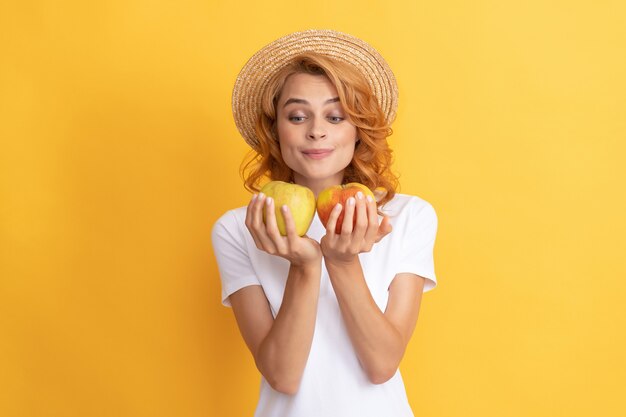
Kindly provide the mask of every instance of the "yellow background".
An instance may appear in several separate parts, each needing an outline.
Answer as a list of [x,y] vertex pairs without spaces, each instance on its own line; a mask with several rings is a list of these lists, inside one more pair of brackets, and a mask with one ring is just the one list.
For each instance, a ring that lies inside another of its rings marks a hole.
[[246,204],[248,198],[237,171],[247,149],[231,120],[230,92],[239,69],[258,48],[288,32],[310,28],[334,28],[366,39],[388,59],[400,86],[400,107],[392,141],[403,192],[418,195],[434,204],[440,223],[435,255],[440,287],[425,296],[417,329],[401,366],[415,415],[432,417],[625,416],[623,397],[626,374],[625,158],[626,154],[626,7],[622,1],[449,1],[347,2],[161,1],[118,0],[101,2],[16,1],[0,5],[0,416],[250,416],[256,403],[259,378],[229,310],[220,305],[220,285],[210,243],[210,226],[227,209]]

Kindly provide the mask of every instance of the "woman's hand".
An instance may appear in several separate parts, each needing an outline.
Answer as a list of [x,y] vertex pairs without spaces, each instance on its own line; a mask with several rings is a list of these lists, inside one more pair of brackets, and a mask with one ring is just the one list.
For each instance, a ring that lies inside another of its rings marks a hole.
[[[285,258],[294,266],[305,266],[320,262],[322,255],[319,243],[305,236],[301,238],[296,232],[295,223],[288,207],[284,206],[280,209],[285,220],[287,236],[281,236],[277,226],[274,203],[273,199],[267,197],[261,193],[252,197],[247,209],[245,224],[251,234],[258,249],[262,250],[270,254]],[[263,220],[263,211],[265,211],[265,224]]]
[[316,321],[322,268],[321,261],[322,255],[319,243],[307,237],[298,236],[293,217],[288,209],[282,209],[282,214],[285,220],[287,236],[280,235],[276,219],[274,201],[262,194],[253,196],[247,208],[245,223],[258,249],[283,258],[290,262],[279,311],[274,315],[266,294],[261,286],[247,286],[229,296],[241,333],[254,358],[255,365],[273,389],[284,394],[293,395],[298,391],[311,348]]
[[[334,207],[326,226],[326,234],[321,241],[321,249],[326,261],[346,263],[353,262],[357,257],[359,253],[369,252],[375,243],[379,242],[382,238],[391,232],[392,228],[386,215],[379,225],[376,202],[368,196],[367,200],[360,191],[356,199],[352,197],[347,201],[340,235],[335,233],[336,223],[343,207],[339,204]],[[353,228],[354,216],[356,216],[356,223]]]

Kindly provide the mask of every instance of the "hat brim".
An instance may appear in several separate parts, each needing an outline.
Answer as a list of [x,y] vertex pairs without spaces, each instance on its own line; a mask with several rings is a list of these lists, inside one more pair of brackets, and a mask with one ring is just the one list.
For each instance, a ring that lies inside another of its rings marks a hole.
[[249,59],[240,72],[235,82],[232,98],[232,110],[236,126],[243,137],[252,148],[259,150],[259,141],[256,135],[255,126],[261,107],[261,97],[272,75],[289,63],[292,58],[304,52],[311,51],[346,62],[356,67],[366,78],[389,124],[395,119],[398,100],[398,88],[394,74],[382,56],[371,46],[362,40],[347,34],[331,30],[309,30],[301,32],[295,32],[275,40],[258,51]]

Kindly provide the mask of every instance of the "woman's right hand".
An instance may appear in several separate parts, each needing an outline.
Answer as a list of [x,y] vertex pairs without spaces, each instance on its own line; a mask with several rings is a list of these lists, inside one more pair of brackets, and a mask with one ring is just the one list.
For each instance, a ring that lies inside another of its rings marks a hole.
[[[267,197],[262,193],[253,195],[247,209],[245,224],[251,234],[258,249],[286,259],[294,266],[307,266],[321,262],[322,252],[318,242],[306,236],[300,237],[296,232],[295,223],[288,207],[283,205],[281,212],[285,220],[287,236],[282,236],[278,230],[273,199]],[[266,222],[263,221],[263,211],[265,211]]]

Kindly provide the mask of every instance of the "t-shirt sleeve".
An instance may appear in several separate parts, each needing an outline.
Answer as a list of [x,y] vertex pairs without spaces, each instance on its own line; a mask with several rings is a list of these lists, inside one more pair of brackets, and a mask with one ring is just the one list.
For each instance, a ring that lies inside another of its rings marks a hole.
[[437,281],[435,273],[433,252],[438,224],[438,218],[432,205],[424,201],[415,199],[411,203],[407,209],[409,209],[409,216],[404,234],[398,268],[398,273],[405,272],[416,274],[426,279],[424,288],[424,292],[430,291],[436,287]]
[[212,231],[212,244],[218,267],[222,286],[221,296],[223,305],[230,307],[230,302],[228,298],[231,294],[244,287],[252,285],[261,285],[252,266],[246,245],[244,232],[247,233],[247,229],[238,220],[235,211],[231,210],[222,216],[214,225]]

